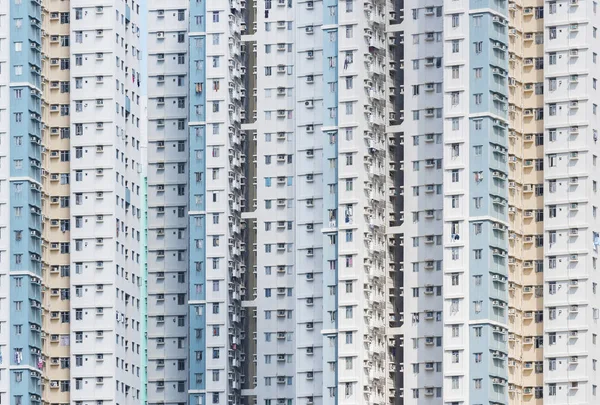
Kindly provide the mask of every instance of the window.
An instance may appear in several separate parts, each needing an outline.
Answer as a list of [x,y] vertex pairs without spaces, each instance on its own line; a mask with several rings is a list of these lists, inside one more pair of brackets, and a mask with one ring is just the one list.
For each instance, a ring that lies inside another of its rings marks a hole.
[[460,77],[460,70],[459,66],[452,66],[451,71],[452,75],[452,79],[459,79]]
[[459,53],[460,49],[460,44],[459,40],[452,40],[451,45],[452,43],[452,53]]
[[451,18],[452,26],[453,28],[461,26],[460,25],[460,23],[459,14],[452,14]]
[[453,106],[457,106],[459,103],[459,92],[452,92],[451,95],[451,105]]
[[460,128],[460,123],[459,118],[452,118],[452,130],[454,131],[458,131]]

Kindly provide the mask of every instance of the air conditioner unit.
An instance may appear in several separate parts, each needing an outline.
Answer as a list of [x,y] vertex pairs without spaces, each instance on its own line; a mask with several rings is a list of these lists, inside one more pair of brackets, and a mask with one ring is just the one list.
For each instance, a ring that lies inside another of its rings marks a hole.
[[307,50],[307,59],[313,59],[314,57],[314,52],[313,50],[309,50],[308,52]]
[[158,33],[157,31],[157,35],[156,33],[158,39],[164,39],[164,35],[165,35],[163,31],[159,31]]

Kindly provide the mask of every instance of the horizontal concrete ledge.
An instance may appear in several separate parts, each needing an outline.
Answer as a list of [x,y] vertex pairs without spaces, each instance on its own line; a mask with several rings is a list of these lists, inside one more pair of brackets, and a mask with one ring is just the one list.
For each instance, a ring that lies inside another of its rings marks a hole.
[[257,212],[255,211],[251,211],[253,212],[242,212],[242,219],[256,219],[257,217]]
[[388,33],[395,32],[399,32],[404,30],[404,25],[402,21],[401,23],[395,24],[388,24],[386,27],[386,32]]
[[399,234],[403,232],[403,226],[401,225],[397,226],[388,227],[386,230],[386,234],[390,235]]
[[402,124],[398,124],[400,125],[390,125],[386,127],[386,131],[384,132],[389,133],[402,132],[403,130],[404,129]]
[[391,335],[399,335],[403,334],[403,327],[390,327],[386,329],[386,335],[390,336]]
[[244,131],[253,130],[257,130],[257,123],[255,122],[251,123],[245,123],[241,124],[241,130]]
[[246,34],[241,36],[241,40],[244,42],[255,42],[257,41],[256,36],[255,34]]
[[246,308],[251,307],[256,307],[257,305],[256,300],[248,301],[250,300],[243,300],[242,303],[242,307]]

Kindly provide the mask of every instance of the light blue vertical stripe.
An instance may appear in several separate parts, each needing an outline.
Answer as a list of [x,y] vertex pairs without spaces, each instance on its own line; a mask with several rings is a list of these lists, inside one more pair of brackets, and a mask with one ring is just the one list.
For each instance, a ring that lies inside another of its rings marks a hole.
[[[189,389],[189,404],[206,403],[205,395],[197,392],[206,389],[206,318],[204,302],[206,298],[206,270],[208,266],[205,249],[206,234],[205,221],[206,197],[206,172],[205,168],[206,154],[206,95],[206,50],[205,45],[206,9],[205,2],[190,1],[189,16],[190,27],[189,46],[189,146],[189,211],[189,270],[189,326]],[[198,357],[196,353],[203,353],[202,358]]]
[[[42,367],[41,346],[41,190],[41,83],[41,4],[35,0],[17,4],[11,0],[8,21],[10,25],[10,56],[9,63],[11,87],[10,92],[10,185],[10,269],[10,304],[9,359],[4,360],[10,365],[10,403],[14,405],[18,398],[22,405],[41,404],[41,371]],[[19,51],[15,43],[21,43]]]
[[[507,222],[508,197],[508,125],[507,121],[508,95],[508,23],[506,2],[494,0],[471,2],[471,12],[468,17],[470,34],[469,53],[469,64],[470,92],[469,96],[470,115],[477,114],[469,123],[469,179],[469,216],[488,219],[470,219],[468,223],[470,264],[469,277],[469,308],[470,324],[469,373],[470,403],[508,403],[507,341],[508,287],[508,232],[502,224]],[[495,14],[490,13],[490,8],[502,14],[500,21]],[[481,379],[481,387],[475,390],[475,383]],[[479,40],[481,44],[479,50],[475,44]],[[480,307],[476,309],[475,302],[481,302]],[[476,74],[475,68],[482,70]],[[481,13],[473,12],[481,9]]]

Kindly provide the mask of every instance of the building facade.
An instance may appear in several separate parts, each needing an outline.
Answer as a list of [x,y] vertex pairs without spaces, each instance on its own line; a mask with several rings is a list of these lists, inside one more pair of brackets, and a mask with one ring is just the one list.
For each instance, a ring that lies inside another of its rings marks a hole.
[[189,374],[189,403],[240,403],[243,380],[242,319],[242,298],[245,294],[244,284],[246,247],[242,226],[241,214],[244,208],[243,188],[245,184],[245,176],[242,169],[246,158],[242,148],[244,142],[240,124],[247,118],[241,102],[246,95],[242,79],[247,72],[242,63],[241,33],[243,26],[243,7],[240,1],[189,2],[189,32],[187,65],[189,78],[187,132],[189,147],[189,194],[187,215],[189,230],[189,296],[188,300],[189,328]]
[[70,378],[71,356],[70,350],[71,292],[70,278],[71,270],[70,244],[71,215],[70,164],[72,155],[71,148],[70,93],[71,89],[70,54],[71,37],[70,24],[71,10],[68,2],[53,2],[47,6],[43,16],[43,29],[49,34],[42,37],[44,51],[46,56],[43,60],[43,110],[42,143],[47,151],[42,156],[42,188],[43,238],[42,257],[43,284],[45,288],[43,296],[43,330],[47,337],[43,340],[44,370],[44,379],[49,389],[44,390],[42,401],[50,403],[69,403],[71,382]]
[[600,234],[597,221],[596,1],[433,0],[419,5],[398,0],[243,0],[107,1],[0,0],[0,309],[0,400],[15,405],[38,404],[264,405],[389,404],[487,405],[597,402],[597,259]]
[[544,269],[543,236],[545,199],[543,183],[544,169],[544,147],[546,136],[544,132],[544,23],[543,2],[526,7],[513,3],[509,4],[509,143],[509,205],[508,209],[509,227],[509,310],[508,314],[509,328],[509,358],[508,362],[509,380],[509,400],[513,403],[535,400],[542,403],[544,395],[543,381],[544,365],[544,316],[543,298],[544,294],[543,279]]
[[188,271],[187,241],[188,237],[187,211],[188,197],[188,136],[187,132],[188,68],[187,57],[188,1],[166,3],[162,1],[152,1],[148,3],[147,25],[148,102],[147,117],[147,160],[148,278],[147,282],[148,322],[148,364],[148,403],[183,403],[187,402],[188,352],[187,348],[188,322],[187,293]]
[[2,295],[3,309],[2,322],[2,375],[5,379],[2,385],[2,399],[8,401],[12,398],[29,403],[41,403],[43,362],[42,351],[42,18],[42,5],[36,2],[23,5],[7,2],[1,6],[0,17],[3,23],[0,33],[2,47],[1,112],[0,137],[1,149],[0,190],[2,197],[0,220],[1,227]]
[[72,227],[71,232],[71,367],[71,402],[82,403],[92,400],[113,403],[137,403],[141,391],[140,376],[142,363],[140,323],[141,279],[140,253],[142,202],[140,128],[143,118],[140,100],[141,72],[140,37],[140,4],[132,1],[124,2],[115,1],[97,5],[71,3],[71,32],[74,37],[71,46],[71,147],[73,154],[70,170]]

